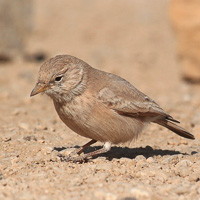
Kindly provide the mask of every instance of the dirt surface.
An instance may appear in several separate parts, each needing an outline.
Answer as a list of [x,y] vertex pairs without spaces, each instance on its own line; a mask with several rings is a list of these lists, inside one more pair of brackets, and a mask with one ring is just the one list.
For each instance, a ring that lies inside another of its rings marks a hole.
[[[118,146],[113,146],[110,152],[83,164],[62,162],[57,158],[58,153],[66,155],[75,148],[89,141],[68,129],[57,116],[51,100],[44,95],[37,96],[33,98],[28,97],[36,82],[37,74],[41,63],[29,62],[19,58],[11,63],[0,64],[0,199],[10,200],[15,199],[24,199],[28,200],[37,199],[96,199],[100,200],[171,199],[195,199],[200,199],[200,98],[199,85],[190,85],[182,81],[180,77],[179,63],[177,62],[174,38],[167,16],[168,1],[164,0],[144,1],[105,1],[62,1],[55,6],[51,0],[37,1],[35,3],[36,12],[34,33],[30,38],[27,50],[30,54],[39,51],[43,51],[49,56],[62,53],[76,56],[84,60],[94,67],[120,75],[129,81],[139,89],[147,94],[175,118],[181,121],[181,125],[197,137],[194,141],[184,139],[157,125],[150,125],[137,140],[128,145]],[[88,152],[101,147],[103,143],[98,143],[87,149]]]

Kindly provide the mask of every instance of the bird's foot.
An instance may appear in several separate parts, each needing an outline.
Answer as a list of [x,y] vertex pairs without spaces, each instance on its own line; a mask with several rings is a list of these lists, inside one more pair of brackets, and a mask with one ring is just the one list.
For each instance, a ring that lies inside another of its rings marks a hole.
[[66,162],[81,163],[83,163],[87,161],[88,159],[87,155],[86,157],[85,154],[76,156],[70,154],[69,156],[64,156],[60,154],[57,156],[60,157],[60,160]]

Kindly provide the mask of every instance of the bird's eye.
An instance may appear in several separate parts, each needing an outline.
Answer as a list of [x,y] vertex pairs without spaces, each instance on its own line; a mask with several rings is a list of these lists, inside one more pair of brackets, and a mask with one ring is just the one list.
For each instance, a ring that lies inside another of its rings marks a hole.
[[61,76],[59,76],[55,78],[56,83],[57,82],[60,82],[61,81],[63,77]]

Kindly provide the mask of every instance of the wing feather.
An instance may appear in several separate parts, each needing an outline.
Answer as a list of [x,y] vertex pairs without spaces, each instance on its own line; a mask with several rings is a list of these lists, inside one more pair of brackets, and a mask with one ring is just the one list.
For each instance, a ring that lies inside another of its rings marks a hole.
[[131,85],[131,84],[127,82],[123,82],[120,84],[125,84],[125,88],[121,86],[122,90],[120,92],[119,88],[114,88],[112,89],[107,87],[100,90],[98,95],[98,99],[108,107],[113,110],[117,112],[118,114],[127,116],[132,117],[155,117],[159,116],[173,121],[174,119],[168,114],[154,101],[146,95],[141,92]]

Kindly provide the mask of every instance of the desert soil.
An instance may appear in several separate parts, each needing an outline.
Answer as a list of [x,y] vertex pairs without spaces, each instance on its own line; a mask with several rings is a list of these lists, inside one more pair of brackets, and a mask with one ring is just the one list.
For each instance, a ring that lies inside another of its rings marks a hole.
[[[100,200],[171,199],[183,200],[188,199],[200,199],[200,85],[188,84],[181,79],[181,73],[179,63],[176,56],[176,44],[167,14],[168,1],[126,1],[87,1],[87,5],[81,1],[61,1],[56,7],[52,1],[39,1],[35,2],[36,15],[34,19],[35,25],[34,33],[31,37],[26,51],[30,54],[39,51],[45,52],[48,57],[61,53],[74,55],[84,60],[94,67],[114,73],[123,77],[129,81],[136,87],[147,94],[152,98],[176,119],[180,120],[183,127],[195,135],[196,139],[192,141],[180,137],[166,129],[153,124],[146,129],[137,140],[125,145],[113,146],[111,151],[85,163],[61,162],[57,156],[58,153],[66,155],[75,148],[89,141],[68,129],[57,116],[51,100],[44,95],[39,95],[30,99],[30,93],[36,83],[38,71],[41,63],[37,62],[30,62],[22,58],[16,59],[9,63],[1,63],[0,69],[0,199],[10,200],[55,199],[96,199]],[[103,143],[98,143],[87,149],[87,152],[100,148]],[[146,11],[142,10],[145,5]]]

